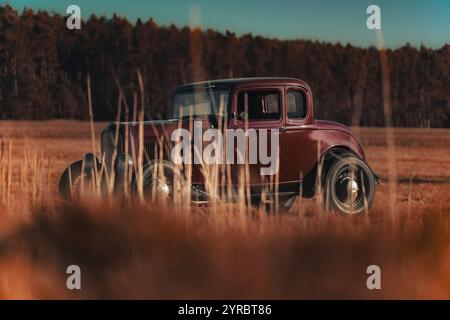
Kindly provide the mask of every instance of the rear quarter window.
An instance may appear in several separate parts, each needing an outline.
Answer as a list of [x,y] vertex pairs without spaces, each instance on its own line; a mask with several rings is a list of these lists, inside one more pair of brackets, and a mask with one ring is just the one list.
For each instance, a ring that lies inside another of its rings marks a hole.
[[306,110],[307,112],[306,103],[306,98],[304,93],[300,91],[296,90],[290,90],[287,92],[286,99],[286,105],[288,117],[290,119],[302,119],[306,118]]

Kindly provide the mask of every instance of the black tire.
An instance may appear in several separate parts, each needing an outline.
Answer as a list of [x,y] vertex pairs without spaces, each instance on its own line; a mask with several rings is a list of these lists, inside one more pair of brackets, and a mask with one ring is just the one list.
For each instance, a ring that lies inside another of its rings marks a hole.
[[79,196],[81,183],[81,179],[83,179],[84,185],[88,188],[92,186],[92,177],[84,173],[84,176],[82,176],[83,166],[83,160],[79,160],[71,164],[63,173],[60,179],[59,184],[59,193],[61,198],[68,201],[72,200],[78,196]]
[[346,215],[359,214],[370,209],[374,199],[376,182],[372,171],[368,165],[362,160],[352,155],[347,155],[335,160],[329,167],[326,173],[323,185],[323,190],[322,194],[324,207],[325,211],[335,211]]

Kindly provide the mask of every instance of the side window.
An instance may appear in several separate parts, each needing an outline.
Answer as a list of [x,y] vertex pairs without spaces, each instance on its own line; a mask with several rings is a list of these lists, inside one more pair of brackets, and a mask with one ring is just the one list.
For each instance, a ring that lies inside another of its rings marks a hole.
[[241,120],[247,119],[252,120],[269,120],[280,119],[281,115],[281,108],[280,95],[278,91],[272,90],[265,90],[263,91],[257,91],[241,92],[238,97],[238,118]]
[[306,100],[305,96],[303,92],[294,90],[289,90],[286,96],[286,104],[288,116],[288,118],[293,119],[304,119],[306,116]]

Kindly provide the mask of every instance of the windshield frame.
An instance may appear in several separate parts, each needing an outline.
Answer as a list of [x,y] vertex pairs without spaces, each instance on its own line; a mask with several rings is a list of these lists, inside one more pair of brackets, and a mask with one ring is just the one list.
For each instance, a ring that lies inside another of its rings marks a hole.
[[[231,89],[226,87],[215,87],[213,88],[209,87],[195,88],[176,90],[173,96],[172,109],[172,119],[180,119],[180,111],[180,107],[176,105],[176,101],[177,95],[182,94],[208,94],[212,113],[208,114],[192,114],[193,119],[209,116],[219,117],[219,104],[215,104],[216,110],[213,110],[215,105],[211,103],[212,101],[211,96],[215,96],[216,94],[221,93],[227,94],[227,101],[225,101],[225,110],[222,111],[222,117],[228,117],[231,113],[231,106],[232,98],[233,94]],[[181,118],[191,118],[190,114],[185,114]]]

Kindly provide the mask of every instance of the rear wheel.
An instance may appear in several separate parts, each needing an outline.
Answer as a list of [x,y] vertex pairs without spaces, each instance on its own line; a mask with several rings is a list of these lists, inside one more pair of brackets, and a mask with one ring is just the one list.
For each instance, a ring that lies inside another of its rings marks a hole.
[[335,210],[343,214],[358,214],[367,210],[371,207],[375,193],[375,178],[369,166],[362,160],[352,155],[348,155],[333,162],[327,171],[324,182],[323,199],[324,206],[327,211],[331,211]]

